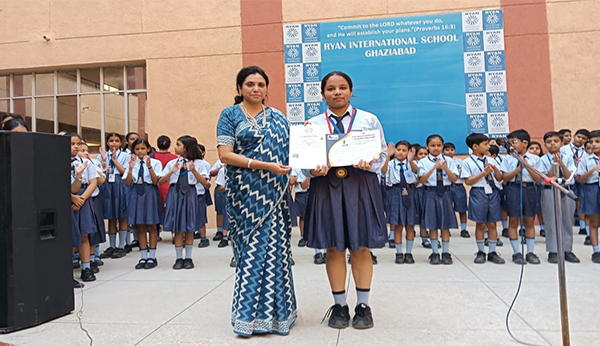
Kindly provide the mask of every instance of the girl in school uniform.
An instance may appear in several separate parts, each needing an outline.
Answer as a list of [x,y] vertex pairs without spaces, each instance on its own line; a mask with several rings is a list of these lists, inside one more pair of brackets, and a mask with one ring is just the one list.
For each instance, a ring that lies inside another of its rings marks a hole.
[[[131,226],[126,237],[126,243],[125,247],[126,253],[130,253],[133,247],[139,247],[138,230],[132,227]],[[125,135],[124,151],[129,155],[133,155],[133,144],[136,140],[140,138],[138,132],[130,132]],[[131,233],[133,233],[133,241],[131,241]],[[152,150],[148,151],[152,153]]]
[[[417,180],[416,185],[416,192],[415,196],[416,204],[417,219],[419,223],[420,232],[420,236],[422,241],[422,246],[429,249],[431,248],[431,244],[428,231],[422,224],[423,216],[424,187],[424,185]],[[415,151],[415,157],[413,161],[416,164],[422,159],[428,156],[428,152],[427,148],[417,144],[414,145]]]
[[[429,155],[418,162],[418,171],[419,181],[424,184],[423,218],[422,221],[423,226],[430,230],[430,234],[432,249],[432,253],[429,258],[429,263],[435,265],[440,264],[453,264],[452,258],[449,252],[449,241],[450,233],[449,229],[458,227],[452,204],[452,196],[451,187],[452,183],[456,181],[458,172],[452,159],[447,159],[442,153],[444,141],[440,135],[434,134],[427,137],[426,145],[429,152]],[[441,260],[438,251],[438,230],[441,230],[442,244],[442,253]]]
[[138,133],[134,132],[130,132],[125,135],[124,151],[131,156],[133,153],[133,144],[136,140],[140,138]]
[[582,183],[581,192],[581,211],[589,221],[590,237],[591,244],[593,248],[592,263],[600,263],[600,248],[598,244],[598,229],[600,222],[600,187],[599,189],[600,165],[599,161],[600,153],[600,130],[590,131],[589,139],[592,144],[592,154],[588,154],[581,158],[580,162],[577,168],[576,178],[577,182]]
[[[109,247],[100,256],[100,258],[120,258],[126,255],[125,245],[127,244],[129,226],[127,220],[127,188],[122,178],[129,161],[129,155],[121,150],[123,140],[121,135],[113,132],[108,134],[106,142],[108,152],[102,164],[103,170],[106,170],[106,182],[103,186],[102,193],[104,218],[108,219],[109,235]],[[117,229],[119,236],[119,245],[116,244],[117,234]]]
[[[540,236],[545,238],[545,228],[544,221],[541,209],[541,199],[542,191],[544,187],[543,183],[538,184],[534,184],[537,190],[538,198],[537,208],[538,212],[536,215],[540,228]],[[528,152],[541,158],[544,156],[544,153],[540,143],[533,140],[529,145]]]
[[96,280],[91,264],[93,260],[93,251],[95,244],[90,243],[90,237],[97,233],[96,223],[93,205],[90,199],[93,192],[97,185],[97,180],[98,176],[94,167],[86,161],[78,156],[81,139],[81,137],[75,133],[65,134],[71,138],[71,172],[72,228],[72,235],[73,247],[79,249],[81,261],[81,279],[85,282]]
[[[221,193],[226,194],[226,188],[225,190],[226,182],[226,170],[228,169],[224,166],[218,170],[216,175],[215,184],[216,184],[215,191],[217,190]],[[221,237],[221,242],[229,243],[229,218],[226,212],[224,212],[222,220],[221,232],[222,239]],[[238,265],[234,255],[232,257],[230,263],[230,267],[234,268]],[[216,163],[220,164],[220,160]],[[234,251],[233,246],[231,251]]]
[[[198,200],[195,185],[199,183],[205,185],[209,183],[199,170],[202,166],[200,153],[196,139],[188,135],[177,138],[175,152],[179,157],[167,163],[160,176],[159,183],[170,182],[170,188],[167,196],[164,226],[164,231],[175,233],[174,240],[176,255],[176,261],[172,269],[190,269],[194,268],[192,253],[194,234],[198,226]],[[184,235],[185,241],[186,258],[183,260],[183,253]]]
[[[212,241],[221,241],[224,237],[224,232],[223,226],[224,218],[226,213],[225,209],[226,203],[226,196],[223,189],[220,188],[225,186],[220,184],[216,181],[215,182],[216,185],[214,191],[214,202],[216,215],[216,219],[217,231]],[[211,167],[210,176],[213,177],[218,177],[221,172],[225,166],[220,159]]]
[[[388,186],[387,197],[388,208],[387,221],[393,228],[396,253],[395,264],[401,264],[405,263],[410,264],[415,264],[412,254],[412,248],[414,241],[415,233],[414,226],[419,223],[417,216],[416,184],[417,180],[416,173],[418,169],[416,162],[414,161],[415,151],[408,141],[403,140],[398,142],[394,147],[392,143],[388,148],[388,156],[384,165],[381,170],[386,176],[385,180]],[[402,245],[402,234],[403,228],[406,229],[406,254],[403,254]],[[395,159],[391,159],[391,154],[395,154]]]
[[[197,184],[196,187],[197,192],[199,200],[199,215],[198,220],[199,224],[198,231],[195,235],[195,239],[198,234],[200,241],[198,245],[199,248],[209,247],[210,243],[209,240],[206,236],[207,210],[207,206],[212,205],[212,200],[210,197],[210,193],[206,193],[210,187],[210,173],[211,165],[204,159],[205,155],[205,147],[201,144],[197,144],[201,154],[201,164],[198,169],[209,183],[207,185]],[[220,242],[220,247],[223,247]]]
[[350,251],[353,276],[356,284],[357,300],[352,326],[357,329],[372,328],[374,324],[369,301],[373,263],[369,249],[384,247],[388,240],[384,210],[384,204],[376,172],[382,168],[387,156],[387,146],[381,124],[374,114],[353,107],[349,102],[353,91],[353,83],[348,75],[339,71],[333,71],[326,75],[321,82],[321,92],[328,105],[326,112],[310,119],[313,126],[326,129],[331,133],[343,134],[352,131],[375,130],[380,131],[381,151],[378,158],[369,162],[363,160],[352,166],[329,168],[327,165],[304,171],[311,179],[304,226],[307,245],[312,248],[327,248],[327,272],[335,303],[328,311],[330,328],[348,328],[350,318],[345,289],[347,268],[345,258],[346,250]]
[[[156,251],[158,236],[156,225],[162,223],[163,217],[160,195],[157,185],[159,179],[158,175],[162,170],[162,164],[158,160],[150,158],[147,153],[150,149],[150,143],[145,139],[138,138],[131,146],[133,153],[130,158],[129,164],[123,176],[125,183],[129,187],[128,202],[128,222],[137,229],[141,256],[139,263],[135,267],[135,269],[151,269],[157,266]],[[150,236],[148,241],[146,232]]]

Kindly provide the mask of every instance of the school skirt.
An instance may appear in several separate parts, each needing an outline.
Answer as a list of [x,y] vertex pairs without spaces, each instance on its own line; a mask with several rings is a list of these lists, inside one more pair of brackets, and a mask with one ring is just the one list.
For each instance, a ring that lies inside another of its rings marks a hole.
[[438,195],[437,191],[437,187],[424,186],[424,195],[422,221],[423,228],[436,230],[458,228],[456,217],[453,207],[452,191],[450,186],[445,186],[443,195]]
[[296,206],[292,197],[291,191],[290,193],[289,190],[286,197],[288,201],[289,210],[289,214],[291,219],[291,225],[292,227],[296,227],[298,226],[298,222],[297,217],[294,216],[297,215]]
[[140,195],[137,191],[137,185],[133,184],[129,190],[128,197],[129,201],[128,208],[128,223],[131,225],[154,225],[162,223],[164,218],[161,203],[160,191],[156,185],[150,184],[144,184],[144,193]]
[[298,218],[296,217],[305,218],[307,202],[308,200],[308,192],[296,192],[295,195],[294,207],[293,209],[295,213],[291,215],[293,215],[293,219]]
[[225,192],[221,192],[218,185],[217,184],[214,190],[214,201],[215,209],[217,213],[222,215],[226,214],[226,196]]
[[582,192],[580,198],[581,210],[584,215],[600,215],[600,193],[600,189],[598,183],[594,183],[592,184],[583,184],[580,190]]
[[357,250],[361,247],[374,248],[382,248],[388,241],[382,194],[376,174],[351,167],[343,167],[347,172],[347,176],[339,179],[336,175],[337,168],[331,168],[326,176],[311,179],[306,211],[304,236],[309,247],[321,249],[334,247],[341,251],[346,249]]
[[103,210],[105,219],[113,220],[123,218],[127,218],[128,215],[127,210],[127,197],[128,189],[120,174],[115,174],[115,182],[107,182],[101,186],[101,193],[103,200]]
[[[77,212],[71,209],[72,223],[72,247],[80,247],[82,242],[82,235],[92,235],[98,232],[96,224],[96,218],[92,200],[88,199]],[[84,192],[88,185],[84,184],[76,194],[81,196]]]
[[467,196],[465,188],[463,184],[456,184],[451,186],[453,206],[454,211],[461,213],[467,212]]
[[416,188],[415,201],[416,199],[416,207],[417,219],[419,223],[421,223],[424,209],[423,207],[424,197],[424,192],[425,190],[423,186]]
[[103,214],[103,201],[100,193],[98,196],[91,198],[95,216],[97,232],[89,236],[90,244],[98,244],[106,242],[106,232],[104,219]]
[[198,211],[197,220],[198,224],[197,225],[197,229],[203,228],[205,224],[208,223],[207,216],[207,210],[206,197],[207,193],[203,194],[205,195],[197,195],[198,197]]
[[496,222],[501,221],[501,202],[499,190],[497,190],[494,186],[491,194],[486,194],[484,188],[485,187],[472,187],[470,191],[468,210],[468,219],[478,223]]
[[387,196],[388,210],[386,215],[387,217],[387,222],[391,225],[415,225],[419,223],[417,211],[417,206],[418,202],[417,197],[417,191],[413,185],[407,186],[406,189],[408,195],[404,196],[402,194],[402,189],[399,184],[388,187]]
[[198,197],[194,186],[190,186],[188,193],[183,193],[177,190],[176,184],[171,184],[166,201],[166,209],[163,227],[164,231],[177,233],[182,232],[195,232],[198,224]]
[[207,207],[213,205],[213,201],[209,190],[205,190],[205,195],[204,193],[205,199],[205,203]]
[[539,212],[538,191],[534,184],[529,182],[522,184],[524,184],[522,192],[522,204],[521,201],[521,190],[520,183],[511,182],[505,186],[507,206],[507,215],[510,217],[521,217],[521,204],[524,217],[533,217]]

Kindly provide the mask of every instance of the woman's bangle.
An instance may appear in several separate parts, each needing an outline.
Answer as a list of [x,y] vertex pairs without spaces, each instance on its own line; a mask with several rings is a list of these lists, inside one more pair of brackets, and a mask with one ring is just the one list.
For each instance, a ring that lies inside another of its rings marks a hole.
[[249,159],[248,163],[247,164],[247,168],[250,169],[251,169],[251,164],[253,161],[253,159]]

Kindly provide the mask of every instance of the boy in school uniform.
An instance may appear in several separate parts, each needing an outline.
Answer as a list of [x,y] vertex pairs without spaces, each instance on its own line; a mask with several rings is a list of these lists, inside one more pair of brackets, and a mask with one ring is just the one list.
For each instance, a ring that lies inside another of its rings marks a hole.
[[[508,219],[506,207],[506,202],[505,187],[501,179],[500,181],[495,181],[496,188],[498,189],[500,197],[501,213],[502,236],[508,238]],[[494,159],[494,161],[499,168],[504,158],[500,155],[500,148],[496,145],[489,144],[489,156]],[[497,241],[497,247],[502,247],[503,243],[501,240],[499,234]]]
[[[503,180],[506,184],[507,211],[509,219],[509,237],[513,252],[512,261],[517,264],[523,264],[526,262],[532,264],[541,264],[538,257],[534,252],[535,238],[534,217],[537,212],[537,193],[534,183],[540,183],[543,179],[528,167],[524,167],[514,156],[505,156],[500,168],[503,173]],[[508,141],[514,150],[535,169],[540,169],[540,160],[538,156],[528,153],[527,149],[530,141],[530,134],[526,131],[521,129],[511,132],[508,136]],[[527,254],[524,260],[520,248],[518,237],[518,230],[519,226],[524,227],[525,231],[527,248]],[[520,226],[521,216],[524,223]]]
[[[573,158],[576,168],[583,158],[587,155],[585,151],[585,144],[588,140],[591,132],[586,129],[578,129],[572,139],[572,142],[561,147],[560,151],[563,156],[570,156]],[[580,198],[576,202],[577,217],[579,221],[580,230],[578,234],[587,236],[585,241],[589,243],[589,227],[586,228],[585,217],[581,211]],[[582,192],[582,183],[576,181],[573,187],[574,193],[578,196],[580,196]]]
[[[573,158],[569,155],[563,155],[560,150],[563,140],[563,136],[558,132],[551,131],[544,135],[544,143],[548,152],[541,158],[542,172],[549,177],[557,177],[562,178],[568,181],[576,168]],[[558,263],[557,256],[557,237],[555,219],[555,196],[551,185],[543,185],[541,193],[541,207],[544,220],[548,220],[546,227],[546,249],[549,263]],[[576,205],[574,200],[561,193],[561,206],[562,220],[560,220],[562,227],[562,239],[564,243],[565,260],[572,263],[579,263],[580,261],[572,251],[573,245],[573,223],[572,221]],[[573,187],[574,181],[572,180],[567,183],[566,187],[570,189]],[[559,166],[558,176],[553,167],[555,163]]]
[[454,211],[458,213],[459,215],[461,229],[460,236],[464,238],[470,238],[470,235],[466,228],[467,226],[467,194],[464,185],[463,179],[461,178],[462,172],[463,161],[455,156],[456,152],[455,145],[450,142],[445,142],[443,148],[443,152],[444,156],[449,157],[453,160],[458,171],[457,180],[453,183],[451,187]]
[[473,153],[469,158],[463,161],[463,166],[461,174],[466,184],[471,186],[468,208],[468,218],[476,223],[475,237],[478,250],[474,263],[481,264],[486,262],[486,255],[484,251],[484,235],[487,230],[489,236],[489,251],[487,255],[487,261],[497,264],[504,264],[505,260],[500,257],[496,252],[496,248],[498,236],[496,224],[501,218],[500,193],[496,187],[494,178],[498,181],[502,181],[502,174],[494,159],[486,155],[489,153],[488,137],[482,134],[472,133],[466,137],[466,143]]

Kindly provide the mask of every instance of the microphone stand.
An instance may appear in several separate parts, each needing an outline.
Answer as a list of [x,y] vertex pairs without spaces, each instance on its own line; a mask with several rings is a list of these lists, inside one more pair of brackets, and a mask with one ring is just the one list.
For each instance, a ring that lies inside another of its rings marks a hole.
[[558,273],[559,281],[559,290],[561,317],[561,322],[562,342],[563,346],[570,346],[570,340],[568,312],[565,267],[565,257],[563,240],[562,219],[562,208],[561,193],[574,200],[578,198],[572,191],[562,186],[574,178],[575,172],[572,172],[568,180],[561,178],[556,178],[559,174],[559,166],[557,162],[553,162],[551,170],[552,170],[554,177],[549,177],[532,166],[512,147],[508,141],[502,141],[509,154],[516,159],[525,167],[542,177],[544,184],[553,187],[555,215],[555,227],[557,243]]

